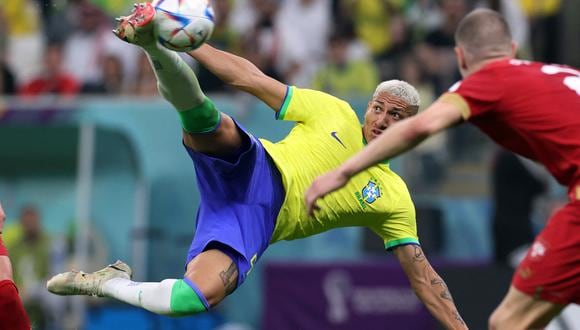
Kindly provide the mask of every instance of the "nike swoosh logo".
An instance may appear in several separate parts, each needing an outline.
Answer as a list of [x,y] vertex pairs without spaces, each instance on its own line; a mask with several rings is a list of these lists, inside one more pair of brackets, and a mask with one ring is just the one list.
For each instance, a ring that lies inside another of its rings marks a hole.
[[337,135],[337,132],[336,131],[332,131],[330,134],[333,138],[337,140],[345,149],[346,147]]

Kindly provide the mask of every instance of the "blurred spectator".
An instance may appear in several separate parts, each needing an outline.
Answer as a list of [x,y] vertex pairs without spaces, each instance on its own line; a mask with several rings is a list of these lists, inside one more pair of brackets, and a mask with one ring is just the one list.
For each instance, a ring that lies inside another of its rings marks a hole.
[[435,94],[439,95],[448,89],[452,84],[460,79],[459,73],[456,67],[456,60],[454,52],[455,43],[454,40],[454,34],[460,19],[467,13],[467,5],[465,0],[442,0],[442,8],[443,18],[441,26],[428,34],[425,39],[416,49],[418,56],[426,71],[430,76],[432,82],[435,88]]
[[294,1],[284,1],[278,11],[275,20],[275,30],[279,38],[279,48],[277,52],[276,64],[277,68],[282,74],[286,83],[303,87],[307,87],[323,58],[326,50],[330,28],[331,8],[330,0],[296,0]]
[[122,64],[120,59],[115,55],[110,54],[105,56],[103,63],[102,70],[103,70],[101,82],[96,84],[87,84],[83,86],[82,93],[85,94],[104,94],[112,96],[115,95],[120,95],[124,94],[126,90]]
[[518,57],[531,59],[530,38],[530,26],[522,7],[518,1],[508,0],[495,0],[499,2],[499,11],[505,17],[511,31],[513,40],[518,43]]
[[17,84],[21,83],[28,80],[40,72],[40,65],[42,57],[43,40],[40,30],[40,15],[38,6],[34,0],[4,0],[0,2],[0,9],[4,14],[6,25],[7,36],[6,63],[15,76]]
[[137,76],[135,80],[135,84],[133,88],[133,94],[141,96],[158,96],[157,81],[155,75],[152,69],[147,56],[145,52],[141,52],[138,61],[138,67]]
[[497,153],[492,168],[492,182],[494,209],[492,218],[493,228],[492,232],[494,240],[494,258],[497,263],[516,267],[519,261],[513,264],[510,259],[511,255],[519,249],[524,252],[534,239],[534,233],[532,223],[532,215],[535,199],[547,191],[547,173],[544,178],[538,174],[542,169],[533,167],[540,167],[530,161],[517,156],[501,148]]
[[[214,29],[211,37],[210,42],[214,47],[236,54],[240,54],[241,48],[241,38],[237,31],[231,27],[229,21],[232,10],[232,0],[214,0],[212,3],[215,13]],[[197,76],[205,92],[213,92],[224,91],[226,88],[226,84],[202,66],[200,66]]]
[[80,88],[79,84],[74,77],[63,69],[63,54],[62,45],[58,44],[51,44],[46,47],[44,58],[44,66],[41,75],[22,85],[20,89],[19,94],[23,96],[36,96],[48,94],[62,96],[73,96],[77,94]]
[[6,43],[7,36],[6,29],[6,23],[1,7],[0,9],[0,95],[10,95],[15,93],[16,89],[14,77],[12,73],[7,66],[5,61]]
[[105,16],[99,9],[87,2],[83,2],[78,8],[79,21],[77,26],[74,27],[74,31],[70,37],[65,43],[65,70],[71,73],[78,82],[82,85],[99,84],[102,78],[102,72],[101,65],[104,58],[106,49],[105,44],[110,31],[105,31]]
[[14,280],[18,287],[25,307],[33,325],[36,328],[42,329],[55,320],[52,311],[53,304],[49,303],[50,298],[45,288],[45,282],[50,272],[51,250],[52,252],[51,240],[48,235],[44,233],[41,222],[40,215],[35,206],[26,206],[21,210],[20,217],[21,235],[9,248],[13,265],[14,276]]
[[358,59],[349,57],[349,47],[352,40],[344,33],[338,30],[330,39],[326,62],[315,75],[311,87],[317,90],[321,90],[337,96],[345,98],[354,97],[366,97],[374,91],[379,81],[377,69],[371,60],[362,58]]
[[[467,0],[441,0],[441,11],[443,15],[442,26],[428,34],[423,42],[417,45],[414,50],[418,58],[429,78],[436,95],[440,95],[461,78],[457,68],[457,62],[454,51],[455,44],[454,34],[460,19],[469,11]],[[483,155],[484,146],[488,141],[479,130],[468,125],[461,125],[450,130],[448,142],[449,154],[452,160],[462,162],[480,162]]]
[[442,22],[442,14],[440,8],[437,3],[437,0],[418,0],[416,1],[411,1],[410,5],[405,12],[407,23],[411,28],[410,36],[414,42],[424,40],[427,34],[438,28]]
[[380,71],[380,80],[388,80],[394,77],[399,77],[401,73],[400,70],[402,58],[408,53],[411,48],[411,39],[408,34],[409,34],[407,26],[403,16],[399,15],[396,15],[391,18],[391,22],[389,27],[390,39],[390,46],[382,53],[376,56],[375,59]]
[[[438,134],[430,137],[410,152],[404,160],[404,173],[406,182],[412,191],[416,193],[431,192],[437,188],[446,174],[446,163],[448,156],[445,149],[447,141],[447,132],[441,132]],[[423,111],[426,108],[434,101],[435,97],[433,86],[428,81],[417,58],[411,53],[401,55],[400,68],[400,78],[414,86],[419,93],[421,100],[419,112]]]
[[246,33],[242,34],[243,43],[242,50],[243,56],[256,65],[262,71],[275,79],[282,80],[281,76],[275,66],[275,59],[279,41],[274,30],[274,20],[278,8],[278,4],[276,0],[252,0],[252,16],[256,19],[250,26]]
[[561,0],[545,0],[541,1],[533,0],[520,0],[523,9],[530,21],[531,29],[531,47],[534,60],[551,63],[559,62],[558,49],[560,33],[559,11],[561,6]]
[[368,0],[364,1],[348,0],[344,0],[343,5],[347,9],[342,9],[353,16],[353,22],[357,37],[367,44],[373,56],[379,56],[389,51],[392,45],[391,21],[393,17],[397,15],[401,8],[400,1],[394,0]]

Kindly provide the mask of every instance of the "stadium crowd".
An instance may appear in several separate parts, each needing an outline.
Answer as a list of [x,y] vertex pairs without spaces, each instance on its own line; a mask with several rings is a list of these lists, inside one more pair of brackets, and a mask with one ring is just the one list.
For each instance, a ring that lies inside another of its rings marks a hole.
[[[557,18],[565,1],[555,0],[546,1],[394,0],[309,0],[291,1],[269,0],[213,0],[217,23],[210,42],[217,47],[247,57],[267,73],[289,84],[323,90],[342,97],[350,97],[369,94],[380,80],[396,77],[409,81],[420,89],[425,104],[459,78],[453,52],[453,33],[460,18],[474,6],[485,6],[500,10],[508,18],[516,40],[521,45],[523,57],[550,62],[566,63],[559,55],[559,22]],[[116,40],[111,32],[115,17],[127,12],[132,3],[126,0],[11,0],[0,3],[0,92],[27,96],[54,94],[71,97],[78,94],[154,96],[157,92],[155,81],[143,53]],[[202,85],[208,92],[225,90],[225,86],[201,68],[199,74]]]
[[[567,30],[566,6],[575,1],[557,0],[317,0],[211,0],[216,14],[215,28],[210,43],[217,47],[247,58],[267,74],[289,84],[321,90],[343,98],[352,99],[369,96],[380,81],[395,78],[406,80],[420,91],[423,108],[461,77],[456,67],[453,36],[458,22],[468,11],[477,6],[491,7],[503,13],[507,19],[515,39],[520,45],[520,58],[580,66],[577,37],[579,21],[574,22],[576,29]],[[45,95],[56,95],[69,98],[89,95],[158,97],[157,82],[145,55],[137,48],[118,41],[111,31],[114,25],[114,17],[126,14],[133,3],[127,0],[10,0],[0,2],[0,97],[11,96],[31,97]],[[446,134],[459,134],[459,138],[436,137],[415,155],[421,158],[421,175],[408,178],[409,187],[420,181],[424,186],[440,177],[445,167],[441,162],[443,145],[447,145],[450,157],[457,161],[474,156],[474,145],[485,142],[468,128],[460,128]],[[194,66],[204,91],[234,93],[217,78],[195,63],[190,63]],[[48,265],[43,265],[35,282],[46,276]],[[32,290],[25,291],[29,297],[37,298]],[[577,48],[564,53],[564,46],[573,47]],[[55,311],[38,311],[47,315]],[[14,272],[20,282],[17,266]],[[29,210],[28,216],[38,214]],[[48,257],[33,258],[46,261]],[[17,281],[20,288],[27,286]],[[411,165],[405,171],[414,171]]]

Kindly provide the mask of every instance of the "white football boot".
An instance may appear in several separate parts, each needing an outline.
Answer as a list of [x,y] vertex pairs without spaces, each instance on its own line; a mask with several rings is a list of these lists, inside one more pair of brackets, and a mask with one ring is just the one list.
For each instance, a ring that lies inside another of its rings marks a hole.
[[59,295],[82,295],[104,297],[102,289],[103,284],[110,279],[117,278],[131,279],[132,271],[128,265],[118,259],[115,263],[93,273],[85,273],[81,271],[72,271],[58,274],[51,278],[47,283],[47,288],[49,292]]

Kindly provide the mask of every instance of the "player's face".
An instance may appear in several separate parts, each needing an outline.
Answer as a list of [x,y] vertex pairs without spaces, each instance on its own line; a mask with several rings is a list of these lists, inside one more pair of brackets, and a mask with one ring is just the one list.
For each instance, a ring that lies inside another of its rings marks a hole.
[[369,102],[368,107],[366,111],[363,132],[366,141],[369,142],[379,136],[382,132],[393,124],[399,121],[409,117],[416,113],[416,109],[406,103],[405,101],[386,92],[380,93]]

